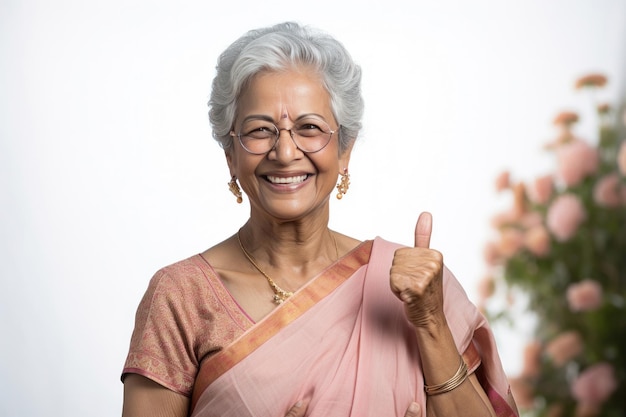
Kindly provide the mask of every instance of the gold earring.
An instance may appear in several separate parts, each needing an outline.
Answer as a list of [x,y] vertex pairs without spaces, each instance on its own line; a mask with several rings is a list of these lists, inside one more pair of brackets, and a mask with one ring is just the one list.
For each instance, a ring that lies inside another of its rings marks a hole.
[[344,172],[341,175],[341,179],[339,183],[338,183],[336,187],[338,191],[336,198],[340,200],[341,198],[342,200],[343,195],[347,193],[350,183],[349,179],[350,179],[347,168],[344,168]]
[[230,181],[231,182],[228,182],[229,189],[233,195],[235,195],[237,203],[241,204],[243,200],[242,197],[242,193],[240,188],[237,182],[237,180],[236,176],[233,176]]

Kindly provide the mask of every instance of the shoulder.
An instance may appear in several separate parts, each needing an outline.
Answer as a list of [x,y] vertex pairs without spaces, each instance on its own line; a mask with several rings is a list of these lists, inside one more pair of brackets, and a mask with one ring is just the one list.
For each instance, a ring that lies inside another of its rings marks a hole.
[[398,243],[387,240],[377,235],[372,241],[372,249],[370,259],[370,264],[376,264],[381,263],[390,265],[392,263],[395,252],[398,249],[407,246]]
[[203,276],[211,272],[211,265],[199,254],[195,254],[189,257],[167,265],[158,269],[153,278],[154,279],[159,280],[165,277],[172,279],[180,279],[191,276]]
[[159,293],[164,292],[170,294],[172,290],[181,295],[189,291],[196,291],[200,288],[205,287],[213,280],[217,278],[215,272],[209,263],[203,259],[201,255],[197,254],[190,257],[165,266],[156,271],[149,282],[148,291]]
[[392,252],[399,248],[406,247],[406,245],[391,241],[379,236],[377,236],[373,239],[374,249],[372,250],[388,251]]
[[219,279],[209,264],[199,255],[195,255],[161,268],[152,276],[138,308],[136,318],[138,322],[154,321],[159,322],[178,322],[180,318],[201,315],[209,307],[219,303],[218,299],[222,296],[219,290]]
[[163,267],[156,272],[151,279],[140,305],[138,314],[160,316],[161,318],[168,317],[180,324],[180,320],[188,320],[194,323],[193,328],[201,328],[203,332],[216,327],[229,326],[233,325],[238,329],[246,329],[250,324],[250,320],[244,312],[238,306],[222,282],[221,278],[216,270],[202,254],[197,254],[190,257]]

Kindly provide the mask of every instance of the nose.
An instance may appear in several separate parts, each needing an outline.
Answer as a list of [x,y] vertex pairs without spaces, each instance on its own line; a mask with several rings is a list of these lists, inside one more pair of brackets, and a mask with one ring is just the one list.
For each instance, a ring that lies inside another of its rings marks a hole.
[[[276,159],[281,162],[288,162],[294,159],[297,159],[301,157],[303,153],[298,147],[294,139],[294,135],[291,129],[281,128],[278,132],[277,140],[273,148],[269,154],[270,158]],[[286,138],[283,132],[287,132],[288,136]]]
[[292,130],[292,129],[283,128],[279,128],[278,131],[278,140],[280,139],[281,133],[281,132],[285,131],[288,132],[291,137],[291,138],[293,142],[294,134]]

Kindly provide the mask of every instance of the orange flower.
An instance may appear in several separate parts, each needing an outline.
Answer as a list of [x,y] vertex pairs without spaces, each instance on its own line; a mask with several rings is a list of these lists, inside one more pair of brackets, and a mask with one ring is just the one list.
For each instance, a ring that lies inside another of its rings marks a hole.
[[561,125],[569,126],[578,121],[579,117],[577,113],[568,111],[564,111],[556,115],[552,123],[558,126]]
[[588,87],[592,88],[595,87],[602,87],[606,85],[608,79],[604,75],[595,73],[597,74],[589,74],[582,77],[577,80],[575,84],[575,89],[580,89]]
[[491,218],[490,222],[492,226],[496,229],[500,229],[504,227],[517,224],[521,219],[521,214],[515,208],[511,208],[507,210],[498,213]]
[[[566,144],[575,140],[576,138],[570,129],[569,125],[557,124],[558,131],[556,137],[552,140],[544,145],[544,149],[550,150],[557,149],[560,145]],[[555,125],[557,123],[556,118],[555,120]]]
[[543,224],[543,217],[541,213],[537,211],[527,211],[522,217],[519,221],[519,224],[526,230]]
[[494,266],[498,265],[502,261],[499,251],[498,246],[496,242],[488,242],[483,249],[483,257],[487,265]]
[[508,171],[502,171],[496,178],[495,184],[495,188],[497,192],[500,192],[510,187],[510,172]]
[[597,112],[600,114],[606,114],[610,113],[611,109],[611,108],[610,104],[606,103],[604,103],[597,106]]
[[519,251],[523,246],[523,233],[519,230],[515,228],[504,228],[501,232],[500,240],[498,246],[498,250],[501,255],[506,258],[510,258],[519,252]]
[[526,201],[526,188],[524,183],[520,182],[513,186],[514,201],[513,210],[518,218],[522,216],[526,211],[527,206]]
[[493,275],[485,275],[478,283],[478,295],[481,300],[486,300],[494,294],[495,290],[495,283]]
[[533,227],[526,231],[524,238],[524,244],[527,249],[537,257],[543,257],[549,254],[551,249],[551,241],[549,233],[546,228],[542,225],[538,225]]

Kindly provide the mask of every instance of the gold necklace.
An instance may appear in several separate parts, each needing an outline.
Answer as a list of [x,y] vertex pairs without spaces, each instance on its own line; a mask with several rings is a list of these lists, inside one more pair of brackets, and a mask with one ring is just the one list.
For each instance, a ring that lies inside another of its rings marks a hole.
[[[265,277],[268,282],[274,293],[273,302],[278,305],[282,303],[288,298],[293,295],[294,292],[286,291],[279,287],[270,276],[261,269],[255,261],[253,257],[248,253],[244,247],[240,238],[240,233],[241,229],[239,229],[237,233],[237,239],[240,247],[243,253],[250,263]],[[337,261],[339,258],[338,246],[334,236],[332,232],[329,231],[335,247]]]

